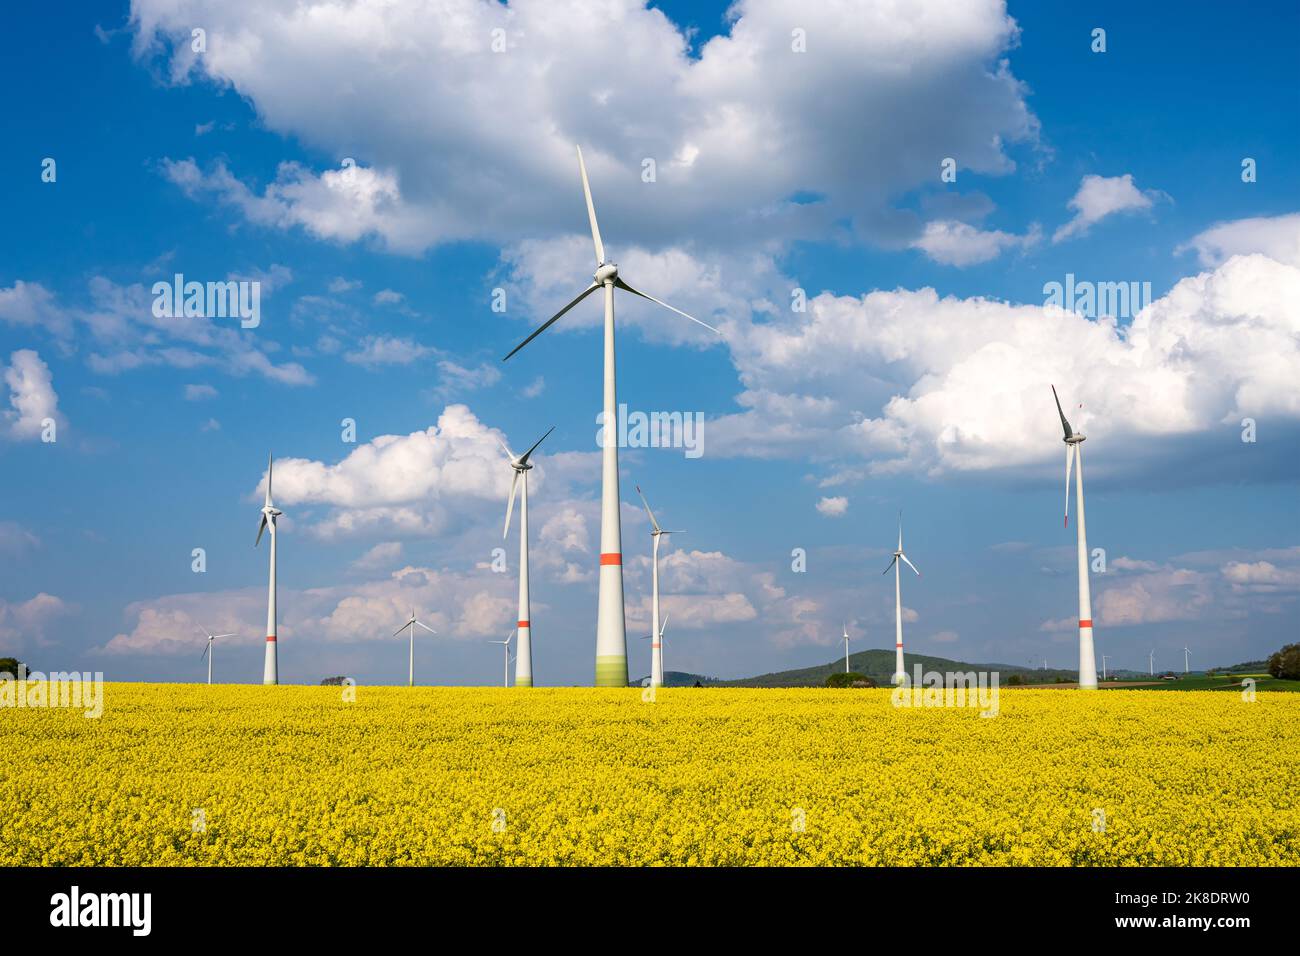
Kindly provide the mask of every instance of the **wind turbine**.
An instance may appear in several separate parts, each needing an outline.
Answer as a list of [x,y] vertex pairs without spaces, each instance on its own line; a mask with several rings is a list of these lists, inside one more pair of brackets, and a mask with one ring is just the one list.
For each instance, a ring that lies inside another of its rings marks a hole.
[[[656,632],[657,639],[654,634],[644,636],[640,639],[652,639],[652,667],[651,678],[652,686],[662,686],[663,682],[662,677],[663,673],[662,666],[662,652],[661,645],[666,643],[664,636],[669,615],[665,614],[662,624]],[[655,676],[656,665],[659,677],[656,683]]]
[[1185,646],[1184,650],[1185,656],[1185,676],[1187,676],[1189,672],[1189,649]]
[[[636,485],[637,492],[641,499],[652,525],[652,636],[661,634],[659,611],[658,553],[662,535],[685,532],[679,531],[669,531],[661,529],[641,489]],[[656,638],[652,643],[651,686],[661,686],[663,682],[662,657],[661,642]]]
[[394,633],[394,637],[398,636],[405,630],[410,629],[410,636],[408,662],[408,687],[413,685],[414,636],[416,627],[422,628],[432,634],[436,635],[436,631],[417,619],[414,607],[413,606],[410,618]]
[[580,172],[597,262],[597,267],[590,285],[507,354],[506,361],[594,291],[604,288],[604,357],[601,538],[595,679],[596,685],[625,687],[628,683],[619,503],[616,414],[614,292],[616,288],[656,303],[716,333],[717,329],[631,286],[620,277],[617,265],[606,259],[580,146],[577,151]]
[[1108,655],[1102,654],[1102,666],[1103,672],[1102,679],[1103,681],[1107,680],[1106,662],[1108,659]]
[[501,641],[490,641],[490,643],[503,645],[504,657],[503,686],[509,688],[509,671],[510,657],[509,644],[515,632],[511,630],[505,640]]
[[264,530],[269,529],[270,545],[267,626],[267,633],[264,664],[264,685],[278,685],[278,676],[276,582],[277,560],[277,519],[283,513],[272,505],[272,457],[269,453],[264,505],[261,510],[261,520],[255,542],[255,548],[259,543]]
[[1154,649],[1152,649],[1149,655],[1149,672],[1151,676],[1154,676]]
[[845,674],[849,673],[850,669],[849,658],[849,636],[847,633],[847,627],[845,623],[843,626],[843,637],[845,652]]
[[210,686],[212,682],[212,654],[211,654],[213,642],[217,639],[236,636],[234,633],[218,634],[214,634],[203,628],[199,628],[200,632],[207,638],[204,651],[200,658],[201,662],[206,656],[208,665],[207,682]]
[[882,574],[887,574],[892,568],[895,572],[896,614],[896,666],[892,681],[896,685],[906,678],[904,667],[901,608],[900,560],[905,563],[920,577],[919,572],[903,552],[901,517],[901,510],[899,516],[899,525],[898,546],[889,565]]
[[1051,386],[1064,434],[1063,440],[1066,446],[1065,505],[1065,526],[1068,527],[1068,515],[1071,468],[1077,460],[1076,496],[1078,505],[1077,538],[1078,592],[1079,598],[1079,688],[1085,690],[1097,689],[1097,681],[1090,599],[1090,593],[1082,469],[1081,446],[1086,436],[1073,431],[1064,414],[1054,387]]
[[519,638],[516,660],[516,687],[531,687],[533,683],[531,667],[531,635],[528,570],[528,488],[527,471],[533,467],[529,462],[530,456],[553,430],[553,426],[521,456],[515,456],[503,441],[498,440],[508,456],[513,473],[503,534],[503,538],[507,537],[517,489],[522,483],[521,510],[518,609],[517,625]]

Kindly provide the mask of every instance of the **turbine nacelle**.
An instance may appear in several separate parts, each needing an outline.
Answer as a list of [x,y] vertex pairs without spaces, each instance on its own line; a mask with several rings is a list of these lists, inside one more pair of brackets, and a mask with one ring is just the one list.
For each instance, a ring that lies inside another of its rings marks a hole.
[[519,351],[587,297],[603,286],[616,288],[659,305],[704,327],[717,334],[721,334],[718,329],[685,312],[631,286],[620,277],[617,264],[607,261],[604,246],[600,234],[581,149],[577,150],[584,197],[588,214],[597,265],[591,284],[548,320],[536,329],[504,357],[503,362]]
[[504,451],[514,472],[509,495],[507,512],[503,532],[503,538],[508,534],[513,507],[520,478],[525,472],[533,467],[529,460],[533,453],[555,428],[553,425],[537,442],[521,455],[516,456],[505,443],[498,438],[498,442]]

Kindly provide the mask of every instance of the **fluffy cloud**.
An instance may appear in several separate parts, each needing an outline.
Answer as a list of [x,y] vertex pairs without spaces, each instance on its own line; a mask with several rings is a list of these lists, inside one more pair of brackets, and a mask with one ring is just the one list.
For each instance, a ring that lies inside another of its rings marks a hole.
[[[438,631],[441,639],[470,640],[503,631],[514,618],[512,590],[505,576],[480,571],[462,572],[405,566],[383,577],[355,585],[302,589],[280,588],[280,639],[291,641],[303,636],[332,643],[358,643],[393,640],[393,632],[415,606],[421,619]],[[128,605],[126,615],[134,622],[131,630],[117,634],[101,649],[107,654],[188,654],[202,648],[204,627],[231,633],[230,644],[257,645],[264,641],[265,589],[249,588],[236,591],[170,595]]]
[[1185,568],[1162,567],[1139,575],[1121,584],[1104,588],[1096,601],[1096,616],[1100,627],[1118,627],[1202,619],[1215,602],[1213,575]]
[[1268,593],[1300,591],[1300,565],[1289,567],[1280,567],[1266,559],[1253,562],[1230,562],[1221,569],[1224,577],[1236,591],[1243,593]]
[[1041,240],[1041,230],[1035,224],[1023,237],[997,230],[982,230],[966,223],[949,220],[936,220],[927,223],[921,236],[911,243],[911,247],[919,249],[935,262],[960,267],[981,263],[994,259],[1006,249],[1027,248]]
[[378,543],[369,549],[353,563],[353,567],[360,570],[370,570],[390,567],[401,559],[403,551],[403,543],[396,541]]
[[14,440],[33,440],[40,437],[47,419],[61,425],[64,420],[58,410],[58,397],[54,389],[50,370],[34,350],[22,349],[11,354],[9,366],[0,366],[3,371],[3,380],[9,391],[8,402],[11,407],[0,414],[0,419],[4,424],[4,433]]
[[0,641],[6,649],[20,653],[48,644],[50,640],[48,633],[51,624],[58,618],[68,613],[70,608],[66,601],[42,591],[25,602],[13,603],[0,599]]
[[846,513],[848,506],[848,497],[838,496],[836,497],[824,497],[819,500],[816,505],[816,510],[824,516],[831,517],[840,517]]
[[[153,316],[153,293],[143,284],[120,285],[98,275],[89,281],[87,305],[73,306],[59,302],[53,293],[34,283],[16,282],[12,288],[0,290],[0,321],[22,326],[28,324],[34,315],[42,318],[41,326],[66,351],[85,349],[89,368],[103,374],[117,374],[143,367],[162,366],[184,369],[214,368],[235,376],[256,375],[287,385],[310,385],[315,379],[297,362],[277,363],[271,358],[279,346],[265,337],[265,332],[240,329],[238,319],[176,318]],[[229,275],[228,280],[255,279],[261,283],[263,298],[292,277],[283,266],[273,266],[268,270]]]
[[[1233,256],[1214,270],[1185,278],[1125,325],[1056,308],[940,295],[931,289],[879,291],[855,298],[824,293],[811,300],[806,313],[776,310],[765,323],[727,323],[727,338],[744,390],[736,399],[743,410],[708,420],[710,454],[768,456],[795,455],[868,459],[871,472],[919,471],[931,475],[976,471],[1020,471],[1058,458],[1060,434],[1048,386],[1054,382],[1071,407],[1075,429],[1103,438],[1111,451],[1103,467],[1111,474],[1146,473],[1162,455],[1173,456],[1191,439],[1204,440],[1238,426],[1244,416],[1267,420],[1283,434],[1300,420],[1300,394],[1293,386],[1300,367],[1300,316],[1292,305],[1300,296],[1300,267],[1259,254]],[[1219,456],[1224,466],[1241,459]]]
[[[1017,42],[1017,28],[1000,0],[979,0],[956,7],[933,0],[900,5],[842,0],[809,6],[788,0],[742,0],[730,10],[728,33],[711,39],[692,58],[688,35],[642,0],[609,0],[597,15],[580,0],[499,4],[454,0],[435,5],[409,0],[388,3],[136,0],[131,10],[135,52],[142,58],[160,58],[176,84],[201,77],[249,99],[265,127],[335,156],[341,167],[317,173],[289,163],[262,189],[247,186],[220,163],[204,172],[188,159],[166,165],[167,176],[190,193],[216,195],[253,222],[347,242],[367,236],[396,251],[411,252],[440,241],[462,238],[501,240],[583,229],[572,144],[582,142],[602,215],[608,223],[637,222],[641,241],[658,244],[671,234],[717,235],[741,214],[771,236],[798,238],[847,219],[858,233],[889,243],[917,230],[913,217],[891,209],[890,199],[934,180],[937,156],[960,156],[964,170],[997,176],[1015,168],[1004,144],[1036,141],[1037,123],[1025,104],[1025,90],[1001,57]],[[189,51],[190,29],[198,21],[207,29],[208,49],[201,57]],[[574,196],[572,215],[557,219],[556,195]],[[792,24],[805,31],[808,53],[792,50]],[[655,182],[640,179],[646,158],[656,161]],[[506,52],[492,52],[494,30],[504,31]]]
[[1179,247],[1177,251],[1196,250],[1201,265],[1213,268],[1235,255],[1261,253],[1279,261],[1300,266],[1300,213],[1273,217],[1258,217],[1220,223],[1200,233],[1187,243]]
[[[274,485],[276,501],[281,507],[327,507],[329,513],[311,524],[314,532],[324,537],[395,530],[404,534],[440,532],[468,512],[483,511],[487,502],[503,502],[509,490],[509,475],[498,440],[505,436],[485,425],[464,404],[445,407],[434,426],[406,435],[383,435],[356,447],[341,461],[334,463],[286,457],[275,462]],[[530,487],[537,488],[545,483],[547,462],[539,460],[530,475]],[[261,498],[265,477],[256,492]]]
[[176,185],[190,198],[202,199],[210,196],[237,208],[250,223],[279,228],[301,227],[316,238],[352,242],[371,235],[379,235],[390,249],[403,252],[417,252],[428,244],[428,224],[420,219],[418,210],[403,202],[394,172],[353,165],[316,174],[296,163],[281,163],[275,180],[259,194],[234,176],[221,160],[205,173],[191,157],[180,161],[164,160],[160,167],[164,178]]
[[1131,174],[1114,177],[1106,177],[1090,174],[1084,176],[1077,192],[1067,205],[1076,212],[1073,219],[1057,229],[1053,236],[1053,242],[1060,242],[1073,236],[1085,234],[1096,223],[1109,216],[1120,213],[1141,211],[1150,209],[1161,194],[1155,191],[1141,191],[1135,185]]
[[344,355],[345,361],[371,368],[387,365],[407,365],[429,356],[438,354],[436,349],[421,344],[409,338],[385,335],[366,336],[359,344],[358,348]]
[[[1107,574],[1093,576],[1095,618],[1101,628],[1210,620],[1237,620],[1252,614],[1280,614],[1300,598],[1300,546],[1256,552],[1233,552],[1229,561],[1226,555],[1211,553],[1182,555],[1167,563],[1119,556],[1110,562]],[[1044,621],[1039,630],[1072,634],[1078,625],[1075,618]]]

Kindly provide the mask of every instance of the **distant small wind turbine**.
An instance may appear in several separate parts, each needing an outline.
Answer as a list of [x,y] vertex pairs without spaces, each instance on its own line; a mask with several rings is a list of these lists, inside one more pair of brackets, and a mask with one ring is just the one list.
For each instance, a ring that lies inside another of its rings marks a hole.
[[845,672],[846,674],[850,672],[849,654],[849,643],[850,639],[847,633],[847,626],[845,622],[843,625],[843,638],[845,653]]
[[394,637],[399,636],[405,630],[410,629],[410,636],[408,660],[408,686],[413,686],[414,656],[414,644],[415,628],[420,627],[432,634],[436,635],[436,631],[417,619],[416,613],[413,606],[410,618],[394,633]]
[[207,638],[204,651],[200,658],[201,663],[206,656],[208,665],[207,682],[210,686],[212,682],[212,647],[214,640],[224,638],[236,636],[234,633],[216,634],[209,632],[204,628],[199,628],[200,632]]
[[1185,656],[1185,677],[1189,672],[1189,657],[1190,653],[1188,648],[1185,646],[1184,650]]
[[889,565],[882,574],[887,574],[892,568],[895,572],[896,612],[896,666],[892,681],[895,685],[905,679],[901,609],[900,559],[919,576],[921,574],[903,552],[903,540],[900,510],[899,517],[899,523],[898,546]]
[[[658,555],[661,538],[664,534],[685,533],[681,531],[669,531],[661,529],[641,489],[636,485],[636,490],[642,501],[652,526],[652,611],[652,635],[661,633],[659,618],[659,598]],[[663,682],[662,649],[658,640],[653,640],[652,648],[651,686],[661,686]]]
[[505,640],[499,641],[490,641],[490,643],[503,645],[504,660],[503,687],[509,687],[509,666],[511,659],[509,646],[515,632],[511,630]]
[[1103,681],[1107,680],[1107,676],[1106,663],[1108,659],[1108,655],[1103,654],[1101,655],[1102,659],[1103,671],[1102,679]]
[[1154,676],[1154,649],[1152,649],[1149,656],[1149,672],[1151,676]]
[[606,259],[581,149],[577,154],[597,263],[591,284],[508,353],[502,361],[508,360],[594,291],[603,287],[604,297],[603,407],[601,544],[600,551],[595,680],[597,686],[628,686],[627,653],[622,564],[618,461],[617,457],[614,294],[616,288],[658,304],[716,333],[717,329],[674,307],[632,287],[620,276],[618,266]]
[[516,456],[503,441],[498,440],[510,460],[513,474],[503,534],[503,538],[507,537],[517,489],[522,485],[520,527],[520,549],[517,629],[519,638],[517,646],[516,687],[532,687],[531,627],[529,589],[528,536],[528,472],[533,467],[529,462],[530,456],[553,430],[554,425],[522,455]]
[[[652,686],[662,686],[663,682],[663,655],[662,646],[667,644],[664,635],[669,617],[666,613],[658,632],[657,642],[653,634],[642,636],[643,640],[652,640]],[[656,655],[658,660],[659,680],[657,684],[654,680],[655,662]],[[653,649],[657,646],[661,647],[657,654]]]
[[270,545],[267,632],[264,666],[264,685],[278,684],[277,615],[276,599],[277,595],[276,575],[277,571],[277,520],[283,513],[272,505],[272,457],[269,453],[265,499],[255,545],[259,545],[263,531],[269,528]]
[[1065,526],[1068,527],[1068,511],[1072,465],[1077,461],[1076,493],[1078,514],[1077,527],[1077,549],[1079,616],[1079,689],[1096,689],[1097,681],[1090,599],[1090,591],[1082,469],[1081,446],[1086,437],[1073,431],[1064,414],[1054,387],[1051,386],[1064,434],[1063,440],[1066,446],[1065,505]]

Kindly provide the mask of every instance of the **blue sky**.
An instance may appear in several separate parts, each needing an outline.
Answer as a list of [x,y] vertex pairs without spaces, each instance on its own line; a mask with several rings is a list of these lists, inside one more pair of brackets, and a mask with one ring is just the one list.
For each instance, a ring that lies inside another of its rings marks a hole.
[[[621,457],[629,635],[644,631],[649,537],[631,486],[641,484],[666,523],[687,528],[662,565],[671,613],[667,667],[735,677],[832,658],[846,618],[858,649],[890,645],[893,589],[883,576],[900,507],[921,579],[905,581],[907,649],[976,661],[1075,663],[1073,533],[1061,528],[1061,447],[1047,383],[1085,410],[1089,545],[1106,549],[1107,571],[1092,578],[1097,640],[1115,666],[1176,665],[1186,643],[1200,667],[1264,656],[1291,638],[1300,571],[1297,506],[1300,240],[1296,9],[1277,3],[1227,17],[1207,6],[917,4],[905,22],[866,5],[724,5],[611,3],[599,19],[537,4],[462,4],[455,23],[402,3],[382,13],[321,1],[311,22],[293,20],[293,4],[81,4],[72,18],[23,10],[0,40],[7,144],[0,156],[7,213],[0,231],[0,488],[0,647],[40,666],[103,670],[109,679],[199,679],[197,623],[240,634],[218,651],[218,678],[254,682],[260,673],[266,552],[252,548],[267,451],[282,459],[281,676],[301,683],[344,672],[370,683],[404,678],[405,645],[388,637],[414,602],[443,634],[418,649],[417,679],[474,684],[498,679],[497,639],[513,620],[515,543],[499,536],[509,469],[492,457],[495,433],[522,447],[551,425],[532,493],[534,670],[540,684],[590,682],[598,534],[599,305],[589,301],[504,366],[500,357],[589,281],[591,251],[571,144],[583,144],[606,245],[631,282],[723,328],[713,342],[676,316],[620,301],[619,392],[632,409],[702,412],[706,452],[628,448]],[[178,271],[189,279],[262,281],[261,325],[244,331],[231,319],[152,319],[149,287]],[[1043,284],[1065,278],[1151,283],[1148,313],[1107,320],[1044,311]],[[505,546],[510,572],[491,571],[492,548]],[[207,51],[190,53],[192,27],[206,29]],[[808,312],[790,311],[792,288],[807,290]],[[41,418],[57,420],[57,441],[40,441]],[[357,443],[340,441],[342,419],[357,420]],[[807,573],[791,572],[793,548],[808,551]],[[1241,441],[1241,418],[1257,421],[1256,442]],[[206,573],[190,570],[194,547],[207,550]],[[939,178],[946,156],[957,159],[956,183]],[[1256,160],[1257,182],[1242,182],[1242,158]],[[507,291],[506,313],[491,311],[492,289]],[[1106,52],[1091,52],[1093,28],[1106,29]]]

